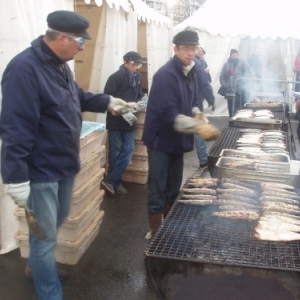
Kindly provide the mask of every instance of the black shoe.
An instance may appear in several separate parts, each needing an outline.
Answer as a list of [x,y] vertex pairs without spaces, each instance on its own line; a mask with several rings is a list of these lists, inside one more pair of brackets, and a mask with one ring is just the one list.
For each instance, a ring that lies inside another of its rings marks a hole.
[[109,195],[113,197],[114,195],[115,197],[115,190],[113,185],[109,183],[108,183],[103,180],[101,183],[101,184],[103,188],[108,194]]
[[207,163],[203,163],[205,164],[200,164],[200,168],[203,168],[207,166],[209,164]]
[[[63,281],[67,279],[68,277],[68,273],[66,271],[59,269],[57,269],[57,274],[60,281]],[[25,275],[32,278],[32,272],[30,267],[26,266],[25,273]]]
[[122,184],[119,185],[115,187],[115,192],[118,194],[124,195],[128,193],[126,189],[122,186]]

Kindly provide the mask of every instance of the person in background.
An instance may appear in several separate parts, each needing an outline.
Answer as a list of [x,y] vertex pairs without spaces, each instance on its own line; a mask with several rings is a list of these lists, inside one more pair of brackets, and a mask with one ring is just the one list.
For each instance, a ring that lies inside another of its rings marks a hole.
[[[110,196],[114,196],[116,194],[127,194],[127,190],[122,186],[122,175],[131,159],[134,149],[134,130],[136,127],[136,121],[132,124],[128,123],[122,116],[113,117],[108,111],[106,121],[106,127],[108,130],[109,154],[109,170],[107,175],[102,182],[102,186]],[[142,62],[141,55],[135,51],[130,51],[123,56],[123,63],[118,70],[109,77],[104,88],[104,92],[113,96],[121,98],[128,102],[138,102],[142,97],[142,79],[140,73],[136,71],[142,66]]]
[[32,41],[31,46],[14,57],[7,66],[2,79],[2,109],[0,121],[0,134],[2,141],[1,164],[1,172],[3,181],[7,185],[7,192],[19,207],[26,207],[33,211],[39,225],[46,234],[42,239],[30,233],[29,238],[30,252],[25,272],[28,276],[32,276],[39,299],[44,300],[53,299],[58,300],[62,299],[62,291],[60,280],[66,279],[67,273],[56,269],[55,251],[58,229],[69,213],[73,187],[74,179],[80,168],[80,161],[79,156],[82,121],[81,112],[86,111],[99,112],[112,111],[116,105],[127,105],[123,100],[104,94],[94,94],[81,90],[73,79],[73,75],[67,63],[80,51],[83,51],[85,39],[92,39],[86,30],[89,26],[89,20],[74,12],[61,10],[50,13],[47,18],[48,28],[45,34]]
[[[249,56],[248,61],[249,66],[254,70],[256,78],[259,79],[263,78],[262,77],[262,64],[260,59],[261,53],[261,49],[260,47],[256,47],[251,55]],[[257,92],[261,90],[261,82],[259,81],[253,81],[255,82],[250,82],[248,83],[249,89],[249,97],[251,97],[251,94],[255,92]]]
[[150,233],[146,237],[153,237],[162,223],[162,216],[166,217],[179,194],[183,173],[183,161],[184,153],[194,150],[194,134],[197,133],[201,135],[206,139],[213,139],[219,137],[219,131],[211,125],[207,124],[207,120],[198,108],[197,87],[195,64],[194,59],[199,46],[199,40],[197,32],[189,30],[184,30],[175,35],[173,39],[175,56],[163,66],[154,75],[147,106],[143,135],[142,140],[148,148],[148,161],[149,165],[148,182],[148,195],[147,206],[150,229]]
[[[228,111],[230,118],[239,110],[243,108],[244,105],[247,101],[247,92],[244,80],[236,80],[242,78],[249,77],[253,79],[256,79],[255,73],[248,63],[239,57],[238,51],[235,49],[231,49],[230,56],[225,64],[224,64],[219,78],[221,86],[226,89],[226,93],[225,97],[228,103]],[[235,96],[235,104],[233,100]]]
[[[195,57],[195,61],[197,68],[197,72],[198,94],[198,106],[201,112],[203,112],[203,102],[205,98],[208,103],[209,107],[212,106],[212,113],[215,109],[215,100],[212,88],[210,84],[211,82],[211,78],[208,66],[204,58],[205,53],[206,53],[202,47],[200,47]],[[200,168],[206,167],[208,163],[207,150],[206,142],[202,137],[198,135],[194,135],[195,141],[195,146],[199,163]]]

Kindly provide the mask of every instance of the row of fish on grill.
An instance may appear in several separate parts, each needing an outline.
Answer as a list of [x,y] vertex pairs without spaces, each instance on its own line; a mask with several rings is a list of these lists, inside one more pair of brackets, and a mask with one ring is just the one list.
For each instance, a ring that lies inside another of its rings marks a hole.
[[225,218],[258,221],[254,230],[254,237],[261,240],[278,241],[283,241],[300,240],[300,211],[299,204],[300,199],[294,187],[286,184],[278,183],[264,182],[260,183],[248,181],[242,181],[226,178],[219,179],[215,178],[190,178],[186,187],[182,188],[182,192],[181,199],[177,200],[179,203],[201,205],[218,205],[218,211],[213,212],[212,216]]
[[256,120],[260,119],[267,120],[274,119],[274,115],[273,112],[267,109],[260,109],[256,110],[248,109],[241,109],[243,110],[238,110],[235,115],[231,118],[231,120],[246,119],[252,119]]
[[252,153],[271,153],[284,154],[288,154],[287,149],[285,142],[286,136],[285,138],[285,133],[279,130],[267,130],[263,131],[258,129],[240,129],[240,137],[236,141],[236,150],[246,151]]
[[271,104],[269,105],[273,104],[274,106],[274,104],[278,105],[280,104],[282,105],[284,103],[283,100],[278,100],[280,99],[276,100],[267,98],[255,98],[250,100],[250,103],[265,104]]

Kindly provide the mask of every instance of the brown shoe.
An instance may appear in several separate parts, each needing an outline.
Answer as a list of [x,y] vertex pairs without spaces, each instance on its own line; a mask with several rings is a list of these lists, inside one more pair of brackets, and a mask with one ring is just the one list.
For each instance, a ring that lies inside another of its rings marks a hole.
[[[66,271],[59,269],[57,269],[57,274],[60,281],[64,281],[65,280],[68,278],[68,273]],[[25,275],[31,278],[32,278],[32,271],[30,267],[26,266],[25,273]]]

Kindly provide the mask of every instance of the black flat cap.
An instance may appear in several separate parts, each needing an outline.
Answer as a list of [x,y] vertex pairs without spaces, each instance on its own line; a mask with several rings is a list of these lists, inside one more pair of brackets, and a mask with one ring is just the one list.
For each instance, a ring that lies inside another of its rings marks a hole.
[[198,45],[199,43],[199,38],[197,32],[192,30],[185,30],[176,34],[173,39],[173,43],[176,45]]
[[53,12],[48,15],[47,19],[48,27],[55,30],[63,32],[72,33],[76,34],[86,39],[91,39],[89,33],[85,30],[89,27],[90,23],[87,19],[77,13],[72,11],[63,10],[59,10]]
[[133,61],[137,63],[142,63],[142,59],[140,54],[137,52],[131,51],[127,53],[123,56],[123,60],[125,61],[129,61],[129,60]]

